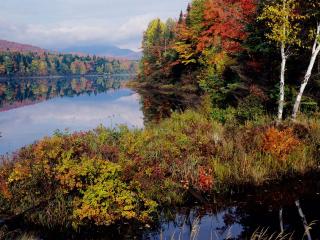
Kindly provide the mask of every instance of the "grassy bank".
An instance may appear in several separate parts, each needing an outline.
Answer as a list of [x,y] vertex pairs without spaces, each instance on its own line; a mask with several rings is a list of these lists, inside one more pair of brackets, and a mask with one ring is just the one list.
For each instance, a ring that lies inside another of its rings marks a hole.
[[6,157],[0,169],[0,212],[13,216],[20,216],[29,222],[52,228],[88,226],[106,226],[127,221],[149,222],[159,206],[183,204],[191,195],[203,200],[210,195],[228,191],[239,185],[259,185],[306,173],[318,169],[320,157],[320,120],[313,118],[300,119],[299,124],[288,122],[277,126],[267,117],[260,117],[240,124],[236,114],[230,114],[221,121],[216,112],[203,108],[194,111],[188,110],[183,113],[174,113],[171,118],[163,121],[157,125],[149,125],[144,129],[131,130],[125,127],[114,129],[108,129],[101,127],[91,131],[71,134],[59,133],[52,137],[44,139],[19,151],[11,157]]

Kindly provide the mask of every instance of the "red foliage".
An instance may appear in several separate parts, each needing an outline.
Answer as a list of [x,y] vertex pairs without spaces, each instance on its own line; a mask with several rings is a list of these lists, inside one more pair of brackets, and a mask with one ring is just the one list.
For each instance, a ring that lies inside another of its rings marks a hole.
[[256,11],[256,5],[255,0],[211,0],[206,3],[206,9],[204,13],[204,26],[207,30],[203,32],[202,36],[200,37],[198,46],[198,50],[203,50],[206,46],[211,45],[215,45],[220,44],[223,50],[232,53],[239,51],[241,48],[241,42],[246,38],[247,34],[245,30],[246,25],[252,20],[254,15]]
[[199,186],[202,191],[210,191],[212,189],[213,185],[213,178],[210,170],[207,170],[202,167],[199,170]]

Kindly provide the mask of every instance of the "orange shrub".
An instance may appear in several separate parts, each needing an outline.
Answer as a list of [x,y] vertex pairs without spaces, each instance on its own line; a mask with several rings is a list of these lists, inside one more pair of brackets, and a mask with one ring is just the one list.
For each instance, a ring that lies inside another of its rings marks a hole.
[[263,138],[263,142],[262,149],[264,152],[269,153],[281,160],[283,161],[287,158],[289,154],[295,150],[301,143],[301,141],[294,135],[293,130],[292,128],[286,128],[283,130],[279,130],[274,127],[269,127],[264,134]]

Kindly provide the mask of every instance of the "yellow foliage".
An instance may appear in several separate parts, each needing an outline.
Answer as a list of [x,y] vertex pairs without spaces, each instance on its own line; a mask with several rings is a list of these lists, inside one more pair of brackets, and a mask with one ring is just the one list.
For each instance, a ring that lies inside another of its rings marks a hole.
[[296,0],[276,0],[270,4],[265,6],[262,13],[258,19],[265,21],[267,26],[270,30],[270,32],[266,34],[267,38],[271,40],[284,45],[284,46],[293,45],[301,45],[301,40],[299,37],[300,32],[302,27],[299,21],[305,17],[298,14],[297,7],[298,9],[298,4]]

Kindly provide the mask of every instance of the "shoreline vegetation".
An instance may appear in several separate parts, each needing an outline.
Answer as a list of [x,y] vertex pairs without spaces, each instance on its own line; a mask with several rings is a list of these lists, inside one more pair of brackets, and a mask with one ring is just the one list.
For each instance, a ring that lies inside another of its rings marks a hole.
[[196,110],[188,110],[183,113],[173,113],[171,118],[164,120],[159,124],[149,125],[144,129],[131,130],[124,126],[114,129],[107,129],[101,126],[92,131],[69,134],[59,133],[52,137],[43,139],[34,144],[20,150],[12,156],[4,157],[4,162],[0,169],[0,202],[1,212],[20,217],[27,222],[50,228],[97,226],[107,226],[127,221],[150,223],[158,208],[185,204],[190,197],[206,203],[212,196],[230,192],[238,186],[259,186],[318,171],[319,167],[320,125],[318,118],[301,118],[299,123],[285,122],[280,126],[267,117],[263,117],[255,121],[247,121],[242,125],[234,118],[230,117],[224,124],[214,119],[208,104],[203,103],[203,108]]
[[[181,112],[175,112],[168,118],[146,124],[145,129],[130,129],[124,125],[113,129],[101,126],[91,131],[72,133],[59,132],[22,149],[10,156],[3,156],[3,163],[0,168],[0,212],[49,229],[76,229],[120,225],[128,222],[133,223],[150,224],[163,207],[172,207],[184,205],[192,198],[200,202],[208,202],[218,195],[227,194],[240,187],[257,187],[311,174],[319,174],[320,164],[319,74],[311,75],[320,47],[320,27],[316,23],[320,16],[320,1],[287,0],[265,1],[243,0],[193,0],[185,13],[181,12],[178,20],[169,19],[165,24],[159,19],[152,20],[143,36],[143,54],[137,81],[125,84],[132,88],[167,92],[182,91],[188,93],[197,93],[201,99],[194,107]],[[312,55],[310,63],[310,48]]]

